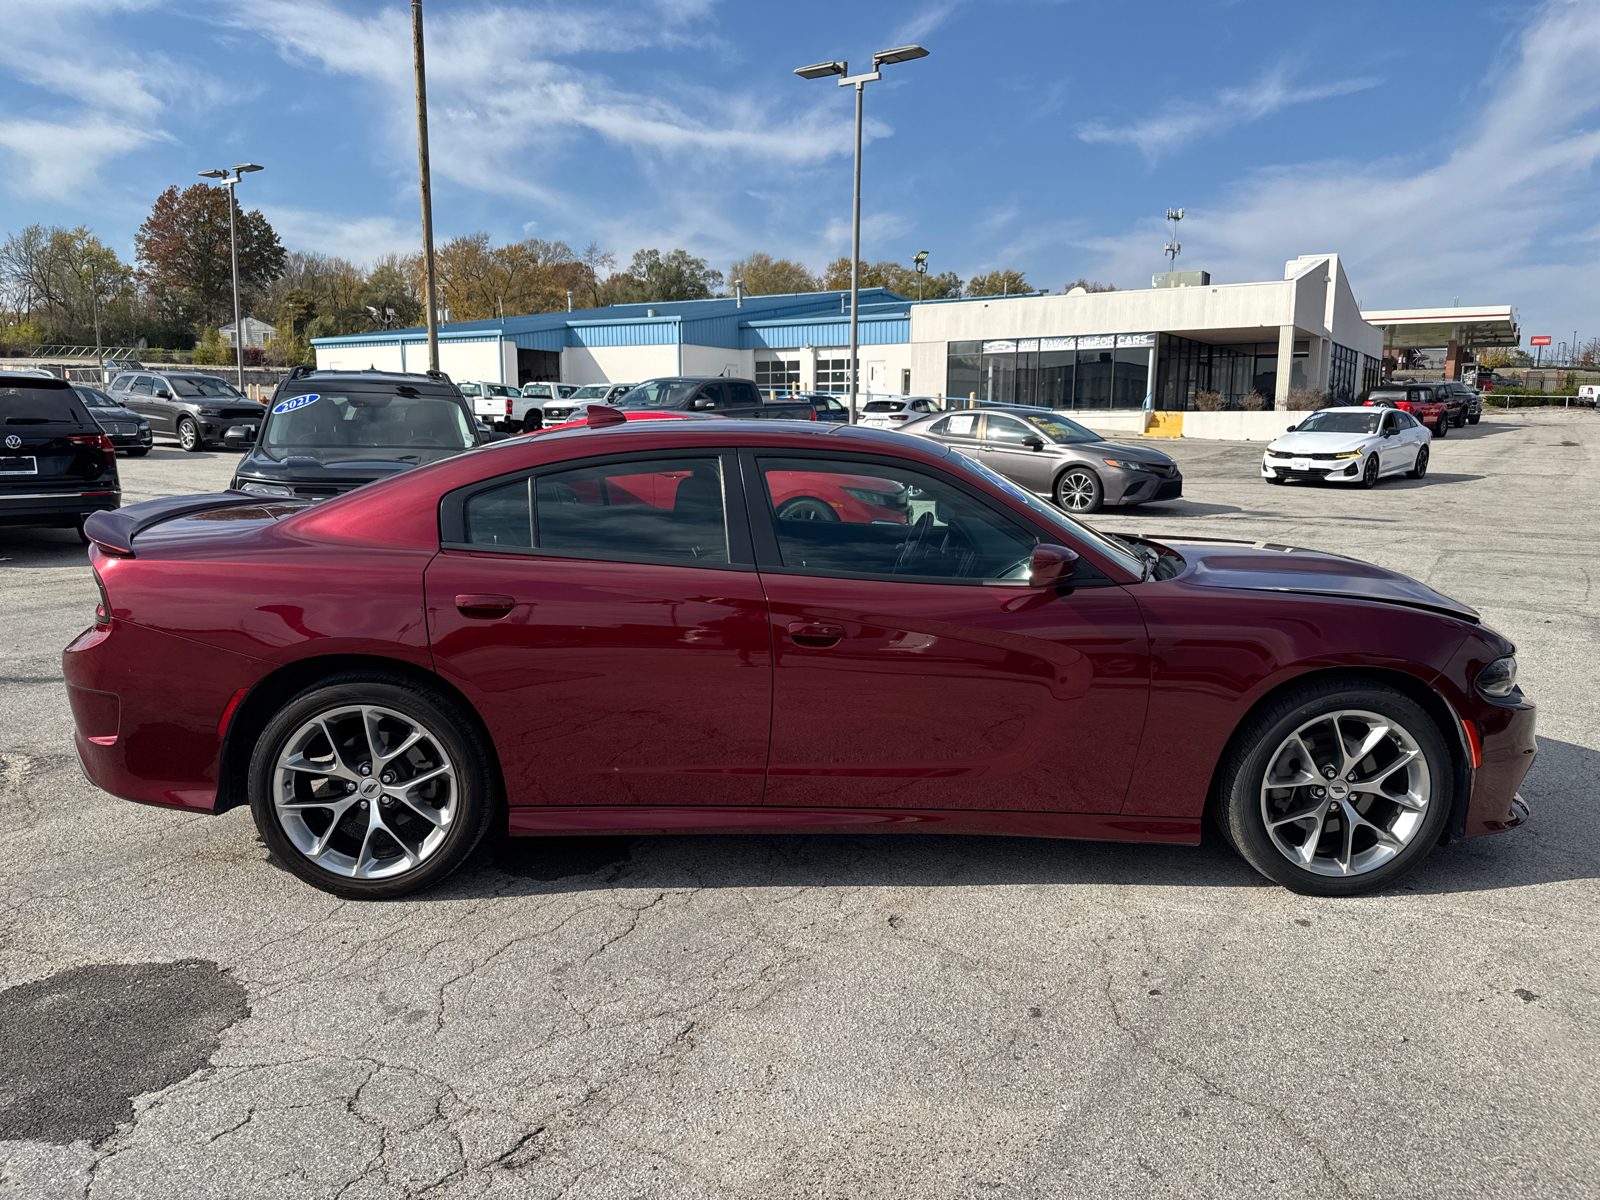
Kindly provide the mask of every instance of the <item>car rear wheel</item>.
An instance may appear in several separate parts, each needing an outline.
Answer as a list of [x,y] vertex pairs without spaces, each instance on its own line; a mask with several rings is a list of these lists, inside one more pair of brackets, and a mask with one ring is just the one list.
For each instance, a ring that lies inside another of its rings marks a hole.
[[1424,477],[1427,470],[1430,453],[1428,445],[1423,445],[1419,449],[1412,468],[1407,473],[1408,477],[1415,479],[1420,479]]
[[1452,422],[1454,428],[1461,428],[1466,422],[1466,416],[1464,408],[1455,417]]
[[348,898],[381,899],[403,895],[436,883],[459,866],[482,838],[497,803],[491,756],[477,728],[450,698],[428,687],[376,673],[352,671],[320,683],[292,698],[271,721],[258,741],[250,766],[250,805],[259,832],[276,859],[291,872],[320,889]]
[[195,421],[187,417],[182,417],[178,422],[176,431],[179,444],[182,449],[187,452],[197,452],[203,449],[203,445],[198,426]]
[[1449,753],[1439,727],[1418,704],[1400,692],[1358,677],[1333,677],[1291,689],[1239,731],[1225,761],[1216,798],[1217,820],[1230,844],[1261,874],[1299,892],[1329,896],[1352,895],[1385,887],[1411,870],[1437,844],[1448,817],[1452,771]]
[[1433,436],[1437,438],[1442,438],[1446,437],[1450,426],[1450,422],[1448,417],[1448,413],[1441,413],[1436,422],[1432,428]]
[[1375,487],[1379,480],[1380,466],[1378,456],[1375,452],[1368,455],[1361,481],[1362,487],[1368,489]]
[[778,518],[784,520],[801,520],[840,521],[840,516],[834,508],[822,500],[812,497],[794,497],[784,502],[777,510]]
[[1091,470],[1079,466],[1067,470],[1058,478],[1054,490],[1054,499],[1058,506],[1071,513],[1087,513],[1096,511],[1100,508],[1103,498],[1103,486],[1098,476]]
[[1467,417],[1467,423],[1473,425],[1477,425],[1481,418],[1481,414],[1478,414]]

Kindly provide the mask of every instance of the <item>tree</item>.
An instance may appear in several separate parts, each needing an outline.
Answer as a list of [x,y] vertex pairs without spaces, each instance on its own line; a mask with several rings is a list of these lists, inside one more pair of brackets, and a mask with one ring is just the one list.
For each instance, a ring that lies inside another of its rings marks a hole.
[[762,252],[756,252],[731,265],[728,275],[729,282],[743,279],[745,293],[751,295],[772,295],[811,292],[819,290],[819,282],[804,265],[789,259],[775,259]]
[[983,275],[976,276],[967,282],[965,294],[969,297],[1023,294],[1031,293],[1036,290],[1027,283],[1023,272],[1007,269],[991,271]]
[[596,241],[591,241],[578,256],[578,260],[584,268],[586,273],[583,283],[583,289],[587,302],[584,307],[597,307],[601,305],[601,284],[603,275],[608,276],[614,273],[616,260],[613,252],[601,248]]
[[1080,276],[1077,280],[1067,283],[1063,289],[1064,292],[1069,292],[1075,288],[1083,288],[1086,293],[1098,293],[1113,292],[1118,289],[1114,285],[1092,281]]
[[204,329],[201,339],[194,349],[192,356],[192,362],[197,365],[229,365],[235,361],[233,350],[224,343],[217,328],[213,326],[209,326]]
[[[229,197],[227,189],[197,184],[181,191],[174,185],[160,195],[134,238],[141,280],[165,312],[186,322],[215,325],[231,321],[233,312],[229,220]],[[238,256],[241,293],[253,297],[284,271],[286,255],[276,233],[258,209],[237,216]]]
[[636,302],[697,300],[710,298],[723,282],[723,273],[711,268],[706,259],[693,257],[681,249],[675,249],[664,256],[656,248],[636,251],[625,276],[635,282],[635,287],[621,286],[620,290],[637,296]]
[[367,277],[357,299],[368,326],[361,331],[408,327],[420,323],[425,314],[414,280],[416,272],[402,256],[392,254],[379,260]]
[[38,328],[43,338],[68,342],[101,342],[101,335],[114,329],[127,335],[137,317],[132,272],[111,249],[99,241],[85,226],[73,230],[34,224],[0,244],[0,280],[9,308]]
[[[859,284],[861,288],[882,287],[908,298],[917,298],[926,299],[956,298],[962,295],[962,281],[954,272],[946,272],[938,275],[920,276],[912,266],[885,260],[872,264],[861,262],[859,266]],[[847,255],[830,262],[821,285],[828,290],[847,290],[850,286],[850,261]]]

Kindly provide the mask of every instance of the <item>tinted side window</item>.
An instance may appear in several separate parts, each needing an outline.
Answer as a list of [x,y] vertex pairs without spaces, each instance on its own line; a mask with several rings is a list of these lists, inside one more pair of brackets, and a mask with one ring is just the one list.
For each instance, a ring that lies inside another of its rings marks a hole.
[[753,385],[744,381],[734,380],[722,385],[727,389],[731,405],[735,407],[755,406],[761,403],[760,397]]
[[1022,570],[1038,539],[1028,531],[946,481],[898,466],[815,459],[761,458],[757,461],[783,567],[824,573],[972,582],[1009,577]]
[[153,394],[153,380],[147,376],[140,376],[131,384],[131,389],[135,394],[148,396]]
[[548,551],[568,556],[621,561],[642,559],[693,564],[729,563],[722,475],[717,458],[685,458],[607,464],[539,475],[472,496],[466,503],[466,538],[472,544]]

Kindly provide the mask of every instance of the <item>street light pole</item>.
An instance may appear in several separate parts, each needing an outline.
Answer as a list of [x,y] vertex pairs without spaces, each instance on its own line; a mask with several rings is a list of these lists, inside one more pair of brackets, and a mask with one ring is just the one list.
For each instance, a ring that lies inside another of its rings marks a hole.
[[864,84],[881,78],[880,66],[925,57],[930,53],[921,46],[911,45],[874,53],[871,72],[852,77],[848,75],[848,64],[844,61],[830,61],[796,69],[795,74],[808,79],[840,75],[839,86],[855,86],[855,129],[850,302],[848,378],[849,424],[857,423],[859,384],[859,328],[858,323],[859,291],[862,140]]
[[233,293],[234,329],[233,342],[236,354],[236,366],[237,386],[240,391],[244,391],[243,363],[244,333],[242,325],[237,244],[235,186],[241,179],[243,174],[263,170],[262,166],[250,163],[234,165],[232,175],[220,168],[199,172],[200,177],[221,179],[227,188],[229,209],[230,247]]
[[427,322],[429,371],[439,371],[438,330],[432,212],[423,31],[422,0],[412,0],[414,60],[418,132],[419,166]]

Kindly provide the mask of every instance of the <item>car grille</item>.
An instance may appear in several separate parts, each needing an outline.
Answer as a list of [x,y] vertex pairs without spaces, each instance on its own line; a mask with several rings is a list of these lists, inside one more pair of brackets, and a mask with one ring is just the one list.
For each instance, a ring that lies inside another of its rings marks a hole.
[[101,423],[103,428],[108,435],[115,436],[132,436],[136,434],[138,429],[135,423],[108,421]]
[[257,405],[252,407],[231,407],[219,409],[220,416],[224,418],[259,418],[264,411],[262,406]]
[[1275,468],[1280,477],[1290,479],[1323,479],[1331,472],[1331,468],[1300,470],[1295,470],[1280,466]]
[[1169,478],[1176,475],[1178,472],[1176,465],[1170,464],[1165,465],[1161,464],[1146,464],[1148,470],[1158,475]]
[[1160,501],[1179,498],[1182,494],[1182,480],[1173,480],[1160,485],[1152,499],[1156,501]]
[[342,487],[330,485],[292,485],[296,497],[314,500],[329,498],[350,490],[356,485],[349,487]]
[[545,420],[551,422],[561,422],[567,420],[576,406],[557,406],[555,407],[546,407],[543,411]]

